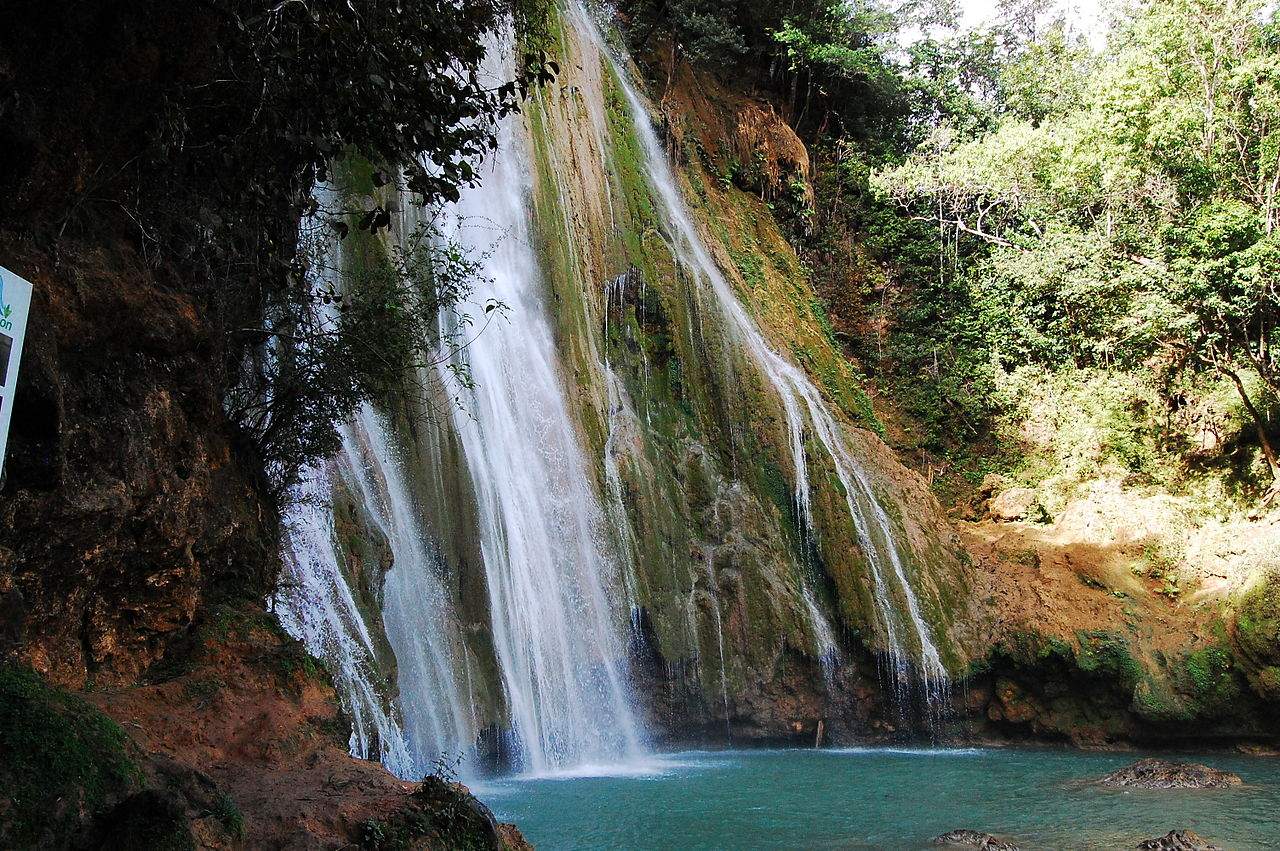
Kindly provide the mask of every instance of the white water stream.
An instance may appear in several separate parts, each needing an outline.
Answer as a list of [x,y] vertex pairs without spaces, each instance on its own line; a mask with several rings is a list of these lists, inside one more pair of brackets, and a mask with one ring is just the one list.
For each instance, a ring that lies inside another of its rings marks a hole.
[[[570,19],[611,60],[626,97],[637,138],[641,141],[647,173],[670,239],[670,247],[678,262],[709,287],[716,308],[775,390],[784,410],[791,446],[795,500],[803,525],[814,534],[805,443],[806,434],[816,437],[830,459],[845,493],[849,513],[872,574],[875,602],[889,648],[896,690],[908,685],[913,662],[930,703],[940,702],[947,685],[947,673],[897,548],[891,521],[873,493],[869,478],[848,449],[842,428],[805,372],[775,353],[746,311],[706,247],[688,211],[644,103],[631,83],[624,63],[616,61],[591,18],[577,3],[571,6]],[[824,659],[838,652],[832,631],[805,584],[800,591]],[[895,594],[904,605],[895,605]],[[898,610],[905,607],[905,619]]]
[[[456,209],[461,223],[455,237],[482,250],[486,290],[475,295],[502,301],[518,319],[483,332],[464,352],[475,386],[464,391],[464,404],[451,410],[452,425],[461,442],[476,498],[494,645],[498,659],[519,767],[533,773],[634,759],[643,752],[643,738],[632,711],[626,667],[626,634],[630,615],[625,580],[562,385],[562,369],[547,311],[537,255],[531,245],[529,202],[532,176],[523,124],[517,118],[500,125],[498,152],[480,187],[465,191]],[[508,79],[514,69],[509,60],[494,71],[497,79]]]

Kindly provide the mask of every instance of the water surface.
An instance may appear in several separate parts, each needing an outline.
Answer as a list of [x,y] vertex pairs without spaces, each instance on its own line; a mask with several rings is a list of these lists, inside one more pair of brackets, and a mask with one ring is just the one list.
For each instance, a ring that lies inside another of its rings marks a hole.
[[921,849],[937,834],[963,826],[1011,837],[1025,849],[1131,849],[1141,840],[1186,827],[1234,851],[1280,847],[1280,759],[1203,755],[1185,758],[1236,772],[1245,779],[1245,787],[1221,790],[1117,791],[1080,783],[1137,760],[1142,755],[1011,749],[868,749],[689,752],[669,754],[611,776],[605,768],[537,777],[507,778],[474,785],[475,790],[501,820],[515,822],[538,849],[868,849]]

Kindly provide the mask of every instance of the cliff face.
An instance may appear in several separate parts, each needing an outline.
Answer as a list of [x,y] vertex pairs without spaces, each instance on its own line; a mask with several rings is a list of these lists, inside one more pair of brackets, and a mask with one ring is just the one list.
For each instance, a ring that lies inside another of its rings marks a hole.
[[[15,806],[0,814],[0,841],[8,847],[160,847],[242,848],[437,847],[522,847],[518,832],[495,823],[464,789],[446,784],[427,788],[395,779],[382,766],[348,756],[350,722],[342,715],[328,673],[262,611],[262,600],[223,604],[269,587],[278,569],[276,523],[250,458],[237,451],[212,375],[210,331],[174,269],[145,262],[126,238],[108,233],[59,241],[56,258],[28,236],[0,233],[3,261],[33,282],[37,292],[25,351],[0,507],[0,650],[6,662],[29,666],[42,675],[0,664],[0,716],[5,719],[0,787]],[[88,704],[49,687],[48,682],[87,692]],[[467,814],[446,824],[432,820],[443,811]]]
[[1062,739],[1086,746],[1193,741],[1202,744],[1274,747],[1280,711],[1274,670],[1280,640],[1275,621],[1275,521],[1266,519],[1184,526],[1190,512],[1185,502],[1167,494],[1131,491],[1114,482],[1099,481],[1064,507],[1052,521],[983,519],[958,522],[976,569],[974,596],[984,602],[981,624],[993,649],[973,670],[964,704],[971,730],[981,735]]
[[173,638],[191,625],[212,588],[261,588],[274,562],[270,532],[252,468],[234,451],[216,388],[205,379],[211,373],[209,332],[194,301],[184,295],[175,269],[149,265],[125,242],[63,241],[55,258],[17,237],[0,237],[6,261],[34,283],[36,293],[16,403],[0,516],[0,581],[8,617],[5,654],[29,663],[58,683],[74,687],[130,683],[163,656]]
[[[591,456],[601,458],[598,489],[617,494],[632,533],[624,545],[635,566],[645,694],[654,702],[654,727],[672,739],[809,740],[821,718],[838,735],[876,735],[898,727],[900,709],[875,683],[891,645],[876,611],[871,554],[853,527],[843,487],[816,437],[807,437],[814,530],[808,529],[793,492],[792,452],[783,402],[697,270],[675,259],[671,243],[680,240],[662,211],[620,80],[580,29],[565,25],[556,46],[564,76],[529,108],[536,179],[532,209],[570,382],[578,394],[580,425]],[[897,547],[947,666],[958,671],[969,656],[960,614],[967,604],[957,542],[922,480],[898,465],[872,430],[879,427],[854,367],[840,355],[805,272],[784,235],[810,199],[805,146],[766,102],[736,94],[684,65],[655,70],[653,123],[678,171],[679,191],[692,210],[698,232],[770,348],[799,365],[830,401],[881,505],[888,506]],[[888,604],[904,612],[908,603],[898,595]]]
[[[959,673],[974,654],[967,572],[955,537],[922,479],[899,465],[876,432],[881,429],[854,366],[840,354],[810,281],[787,238],[810,202],[805,146],[766,102],[735,93],[681,64],[651,112],[638,108],[581,12],[573,8],[552,19],[549,52],[561,73],[526,102],[497,156],[520,173],[492,172],[486,179],[510,182],[463,199],[461,214],[484,221],[474,251],[501,259],[486,268],[498,279],[481,293],[515,293],[510,317],[480,332],[476,364],[503,363],[455,417],[439,399],[433,411],[398,402],[361,417],[322,476],[329,503],[299,520],[313,531],[292,560],[298,586],[337,570],[344,588],[321,605],[308,593],[289,599],[299,630],[319,653],[346,660],[348,700],[408,748],[369,739],[369,751],[399,762],[399,750],[463,749],[499,743],[524,695],[526,669],[545,663],[551,678],[628,658],[634,704],[659,742],[812,741],[819,728],[844,739],[902,735],[915,725],[923,640],[936,647],[936,672]],[[593,632],[585,663],[558,657],[588,630],[577,622],[556,646],[502,653],[503,618],[560,628],[542,610],[578,593],[576,616],[586,618],[578,589],[586,570],[606,578],[617,645]],[[567,407],[529,402],[509,374],[528,375],[522,360],[553,364]],[[354,277],[384,267],[403,226],[384,243],[346,240],[339,263]],[[571,565],[527,601],[528,553],[545,563]],[[508,453],[525,425],[546,437],[542,454]],[[535,350],[493,338],[541,334],[545,315],[553,338]],[[591,528],[567,557],[546,540],[580,531],[575,516]],[[557,456],[537,483],[502,468],[516,460],[540,470],[547,454]],[[430,624],[406,631],[404,601],[433,612]],[[488,389],[502,398],[502,418],[485,407]],[[649,123],[661,130],[656,146],[645,139]],[[332,628],[350,633],[352,641],[332,642]],[[558,480],[568,468],[575,488]],[[546,736],[535,728],[511,734]]]
[[[876,613],[866,549],[854,533],[832,470],[812,474],[816,539],[807,538],[787,485],[789,448],[777,399],[689,271],[671,262],[669,227],[655,206],[617,79],[583,39],[566,26],[557,45],[566,75],[529,110],[536,145],[534,210],[571,382],[580,396],[581,431],[605,465],[598,471],[600,491],[618,490],[631,524],[645,651],[641,668],[657,731],[672,738],[807,739],[821,718],[836,738],[901,734],[904,718],[880,679],[887,643]],[[838,409],[903,546],[909,573],[956,683],[949,717],[933,733],[958,738],[1060,738],[1089,746],[1196,741],[1269,747],[1276,742],[1275,618],[1267,609],[1275,588],[1271,520],[1184,526],[1178,498],[1101,483],[1053,521],[965,522],[965,506],[942,508],[924,479],[905,467],[878,415],[902,425],[892,399],[868,400],[863,379],[842,352],[815,292],[832,288],[798,263],[791,242],[803,245],[809,168],[804,144],[767,102],[745,95],[682,63],[670,68],[660,50],[651,67],[652,119],[673,161],[703,239],[771,346],[799,363]],[[843,664],[824,670],[819,634],[801,589],[808,582],[839,636]],[[824,463],[810,436],[810,464]]]
[[251,459],[235,454],[222,410],[207,302],[193,296],[205,287],[182,267],[180,247],[159,244],[150,223],[137,220],[139,189],[131,184],[130,164],[148,157],[170,93],[207,75],[214,29],[207,17],[138,6],[114,11],[84,3],[73,9],[27,9],[13,15],[0,44],[0,85],[4,89],[0,231],[2,261],[36,285],[0,503],[0,588],[7,617],[0,653],[31,663],[60,684],[130,682],[163,654],[170,638],[192,622],[206,593],[217,584],[260,587],[273,562]]

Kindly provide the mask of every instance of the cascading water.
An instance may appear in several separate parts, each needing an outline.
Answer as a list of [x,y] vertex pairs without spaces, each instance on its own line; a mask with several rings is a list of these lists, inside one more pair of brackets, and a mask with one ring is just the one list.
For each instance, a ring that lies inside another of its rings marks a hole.
[[306,469],[290,496],[290,506],[283,519],[286,580],[273,605],[283,628],[303,642],[310,653],[327,661],[353,727],[349,744],[352,753],[364,759],[377,758],[398,776],[412,776],[416,769],[400,724],[383,689],[377,684],[374,642],[370,630],[341,569],[343,556],[337,550],[329,501],[335,464]]
[[[808,535],[816,532],[811,509],[805,443],[806,432],[816,437],[830,459],[845,493],[849,515],[871,571],[878,617],[888,643],[895,687],[905,699],[913,658],[929,704],[940,704],[947,688],[947,673],[895,544],[891,521],[873,493],[869,478],[847,448],[842,430],[815,386],[801,370],[780,356],[770,347],[706,248],[687,210],[676,181],[644,105],[621,63],[615,60],[587,11],[575,5],[570,17],[614,64],[644,156],[644,166],[663,219],[674,258],[710,288],[713,304],[779,396],[787,422],[793,466],[794,498]],[[831,630],[806,585],[801,593],[822,656],[831,659],[837,650]],[[893,595],[900,597],[907,617],[901,618]],[[913,647],[902,633],[909,632]],[[897,588],[890,590],[890,577]]]
[[[465,390],[463,406],[452,408],[452,426],[461,443],[476,501],[494,644],[510,721],[512,745],[520,768],[533,772],[624,760],[641,754],[643,738],[631,711],[624,636],[630,613],[626,584],[565,395],[556,347],[546,310],[529,228],[530,169],[520,123],[512,119],[500,125],[498,153],[481,186],[465,192],[457,205],[460,241],[476,243],[467,223],[483,222],[501,235],[483,256],[483,273],[490,289],[482,295],[512,307],[520,324],[488,329],[463,352],[475,385]],[[491,57],[504,59],[495,76],[506,80],[514,71],[506,51],[490,50]],[[445,333],[460,331],[458,315],[442,316]]]
[[[455,238],[481,259],[479,300],[502,302],[519,315],[519,324],[496,324],[458,353],[475,384],[459,389],[462,404],[451,406],[446,429],[457,439],[473,497],[492,641],[505,716],[504,757],[517,769],[538,773],[630,760],[642,753],[644,737],[630,707],[625,636],[631,595],[566,402],[556,348],[541,298],[537,259],[529,243],[527,163],[518,118],[500,125],[498,152],[482,186],[466,191],[449,212]],[[446,566],[425,532],[406,466],[414,454],[374,410],[365,405],[351,422],[340,425],[343,449],[332,464],[309,475],[288,514],[285,547],[295,583],[280,599],[281,620],[318,655],[337,663],[345,700],[355,719],[354,752],[377,756],[402,777],[422,775],[438,757],[471,753],[478,737],[470,655],[459,637],[464,629],[452,610]],[[395,656],[398,688],[394,703],[375,686],[373,639],[341,569],[330,498],[335,471],[391,548],[392,564],[382,588],[382,624]],[[488,69],[498,80],[512,76],[510,52],[494,44]],[[416,443],[440,464],[442,431],[427,427]],[[467,331],[461,310],[440,316],[441,330],[450,339]],[[405,198],[401,234],[413,231],[418,210]],[[455,381],[448,360],[434,366],[444,387]],[[434,499],[434,510],[448,515],[460,496]]]
[[383,419],[365,404],[345,431],[343,456],[363,506],[373,514],[373,522],[390,546],[393,565],[383,584],[382,615],[385,632],[396,659],[399,705],[415,774],[424,772],[437,756],[466,753],[476,736],[469,703],[463,700],[465,650],[456,637],[460,632],[444,580],[442,563],[421,527],[419,508],[406,474],[404,456]]
[[[353,722],[352,751],[367,758],[377,755],[394,773],[406,777],[422,776],[439,756],[467,754],[477,737],[470,701],[462,702],[458,659],[465,657],[440,558],[420,525],[420,509],[407,475],[404,450],[383,418],[366,403],[348,421],[337,425],[342,447],[330,463],[308,469],[295,489],[284,518],[286,566],[290,580],[277,598],[277,611],[284,627],[304,641],[310,651],[336,668],[336,678]],[[349,555],[340,548],[334,522],[333,499],[339,482],[357,505],[363,517],[390,550],[391,567],[383,580],[379,602],[383,632],[395,658],[397,681],[394,695],[380,680],[369,613],[360,608],[342,566]],[[337,287],[344,257],[341,242],[328,245],[326,286]]]

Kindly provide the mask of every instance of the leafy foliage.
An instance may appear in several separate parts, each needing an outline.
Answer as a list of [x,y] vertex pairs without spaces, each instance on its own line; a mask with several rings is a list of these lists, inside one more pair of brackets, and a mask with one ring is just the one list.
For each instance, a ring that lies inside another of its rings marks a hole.
[[[1277,23],[1264,21],[1263,4],[1238,0],[1178,0],[1140,5],[1134,17],[1114,32],[1107,53],[1094,55],[1059,24],[1005,54],[992,73],[984,64],[998,121],[986,131],[962,112],[956,122],[940,120],[931,136],[903,163],[879,171],[873,184],[910,219],[930,223],[952,247],[949,294],[978,322],[980,343],[1000,371],[1035,365],[1054,370],[1111,369],[1144,370],[1158,359],[1166,373],[1211,371],[1232,381],[1256,424],[1256,436],[1274,478],[1280,474],[1271,442],[1267,400],[1275,397],[1280,377],[1273,359],[1280,308],[1274,288],[1280,269],[1280,201],[1280,56]],[[1249,375],[1258,376],[1267,398],[1248,391]],[[937,323],[933,336],[943,342],[954,332]]]
[[[272,480],[286,487],[300,462],[337,449],[337,436],[332,424],[348,416],[362,401],[386,401],[409,390],[428,404],[472,384],[465,360],[455,357],[504,305],[492,300],[469,310],[469,297],[482,279],[479,258],[442,230],[442,211],[420,215],[410,231],[387,239],[370,232],[372,228],[347,228],[345,238],[335,239],[331,227],[314,218],[304,223],[301,242],[304,273],[296,287],[279,292],[268,303],[260,336],[262,341],[245,364],[250,373],[229,397],[229,405],[239,421],[252,431]],[[369,218],[357,209],[347,221]]]
[[[544,17],[540,0],[416,0],[399,3],[237,0],[195,4],[22,4],[0,33],[2,145],[17,154],[0,164],[0,186],[14,189],[15,203],[0,214],[0,227],[37,229],[56,253],[58,240],[104,238],[134,245],[148,264],[190,300],[209,330],[210,381],[227,397],[245,449],[261,457],[273,470],[277,491],[300,464],[333,446],[332,422],[360,400],[384,391],[392,380],[389,357],[374,358],[355,338],[357,316],[375,333],[390,329],[386,282],[366,281],[370,298],[352,295],[342,333],[317,332],[317,320],[328,308],[312,277],[312,258],[299,249],[300,221],[326,223],[336,234],[385,232],[393,221],[391,194],[400,188],[427,206],[457,198],[461,189],[478,181],[478,163],[495,147],[495,123],[520,107],[524,94],[559,71],[538,49]],[[370,177],[385,188],[382,202],[357,209],[329,205],[313,189],[335,179],[334,162],[353,154],[380,166]],[[512,18],[529,52],[515,70],[485,72],[486,51]],[[397,357],[423,347],[420,327],[397,339]],[[456,264],[431,281],[452,276]],[[448,267],[448,246],[438,258]],[[414,365],[398,364],[402,377]]]

